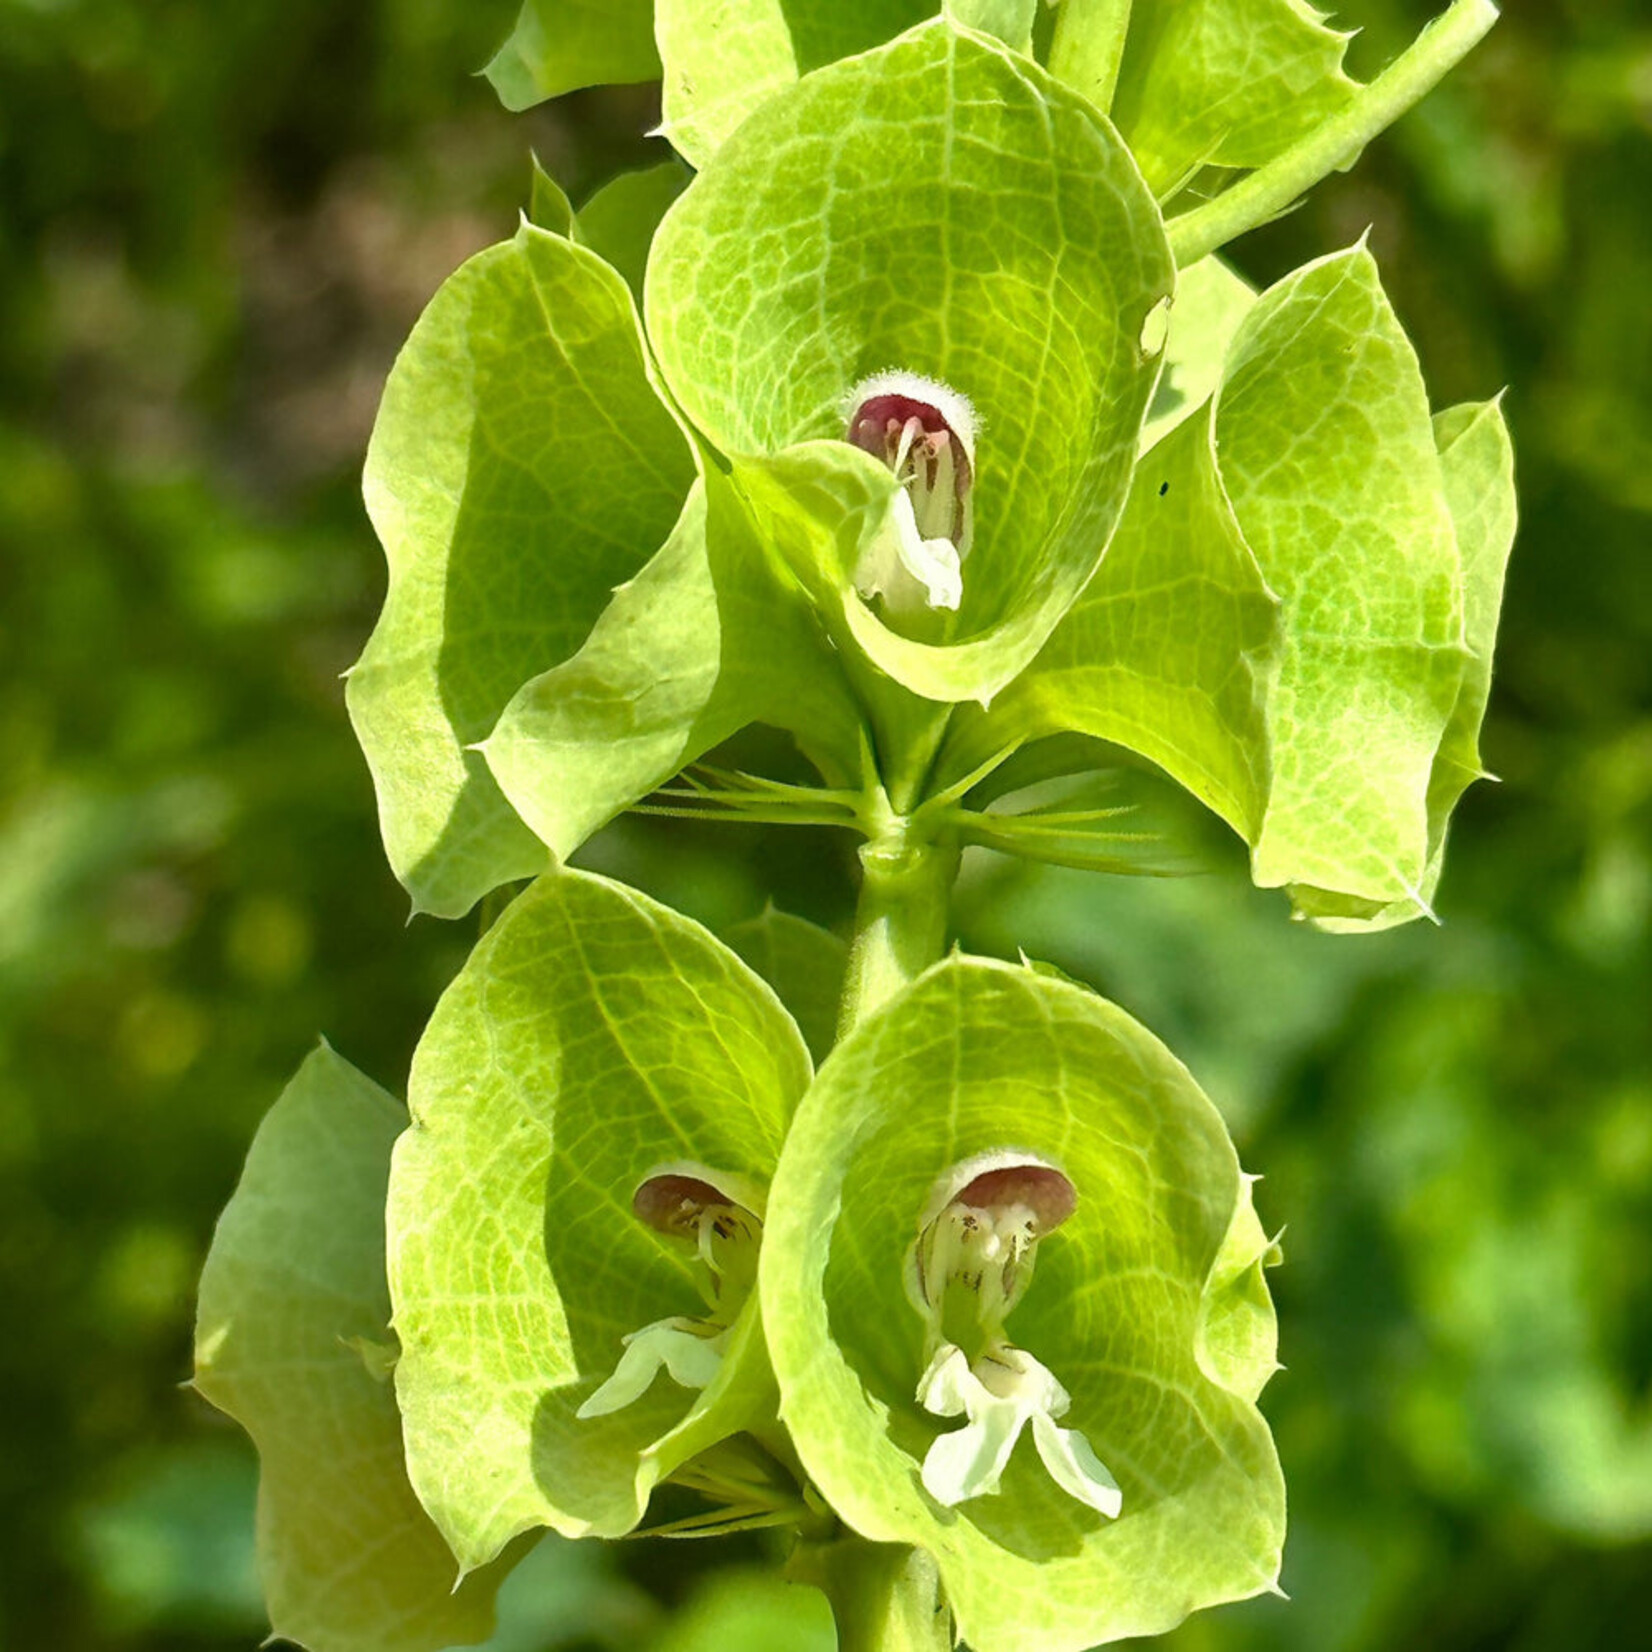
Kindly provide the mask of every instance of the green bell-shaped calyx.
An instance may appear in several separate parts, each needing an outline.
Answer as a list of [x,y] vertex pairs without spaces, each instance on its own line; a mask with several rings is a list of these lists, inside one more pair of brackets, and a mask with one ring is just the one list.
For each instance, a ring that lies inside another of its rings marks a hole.
[[620,1535],[637,1525],[655,1483],[695,1472],[691,1460],[773,1414],[774,1396],[752,1284],[764,1187],[811,1066],[797,1028],[770,991],[734,954],[689,920],[602,878],[567,871],[542,878],[504,912],[441,1000],[416,1054],[410,1084],[412,1127],[397,1148],[388,1207],[390,1279],[402,1355],[396,1373],[411,1481],[463,1565],[482,1563],[519,1531],[548,1525],[567,1535]]
[[1123,1635],[1161,1633],[1195,1608],[1273,1588],[1283,1535],[1284,1500],[1276,1453],[1253,1399],[1276,1362],[1250,1190],[1219,1117],[1180,1064],[1136,1022],[1090,992],[1028,969],[957,957],[932,969],[857,1026],[827,1060],[794,1120],[770,1193],[759,1284],[784,1421],[806,1469],[844,1521],[869,1540],[914,1545],[932,1554],[961,1637],[979,1652],[1068,1652]]
[[385,1196],[393,1146],[408,1121],[402,1106],[323,1044],[309,1056],[260,1125],[235,1193],[219,1221],[200,1284],[194,1382],[200,1393],[244,1425],[260,1452],[258,1564],[273,1635],[316,1652],[426,1652],[483,1639],[492,1631],[494,1594],[516,1554],[465,1576],[409,1485],[391,1370],[397,1361],[385,1267]]
[[538,872],[706,749],[758,717],[794,732],[806,753],[831,774],[852,766],[858,752],[857,714],[806,600],[772,564],[717,475],[696,484],[697,457],[651,380],[651,365],[627,281],[590,246],[635,266],[675,182],[605,191],[588,205],[589,224],[568,217],[565,200],[545,212],[565,233],[525,223],[512,240],[478,254],[445,282],[408,340],[387,385],[367,461],[364,492],[390,567],[385,609],[347,685],[350,713],[374,774],[386,851],[418,909],[456,917],[498,884]]
[[[1158,360],[1148,319],[1170,291],[1173,272],[1159,214],[1122,142],[1083,100],[997,40],[936,18],[873,52],[819,70],[764,104],[732,135],[660,224],[645,284],[645,313],[661,370],[685,416],[729,461],[762,540],[776,545],[820,606],[835,637],[915,692],[940,700],[991,696],[1028,661],[1095,569],[1121,507]],[[973,406],[980,429],[970,437],[944,414],[950,398]],[[902,566],[924,591],[916,604],[891,581]],[[944,569],[943,541],[957,550],[959,569]]]
[[1115,743],[1150,759],[1223,818],[1250,845],[1256,882],[1289,888],[1299,913],[1331,927],[1401,922],[1430,912],[1450,809],[1479,769],[1476,739],[1486,699],[1502,579],[1515,519],[1508,434],[1495,403],[1431,416],[1415,355],[1383,291],[1373,257],[1361,244],[1296,270],[1254,301],[1210,260],[1190,274],[1189,332],[1180,343],[1172,308],[1173,384],[1211,396],[1200,412],[1167,405],[1104,563],[1032,665],[985,711],[968,707],[955,722],[943,773],[966,775],[994,751],[1070,730]]
[[363,493],[389,562],[389,588],[379,621],[347,684],[350,713],[374,775],[386,852],[419,909],[456,917],[497,884],[537,872],[547,864],[546,850],[508,805],[475,743],[485,738],[520,685],[577,650],[618,584],[635,575],[670,535],[695,476],[689,445],[649,384],[639,323],[626,284],[601,258],[563,237],[524,224],[515,238],[474,256],[442,286],[402,350],[385,390],[367,459]]

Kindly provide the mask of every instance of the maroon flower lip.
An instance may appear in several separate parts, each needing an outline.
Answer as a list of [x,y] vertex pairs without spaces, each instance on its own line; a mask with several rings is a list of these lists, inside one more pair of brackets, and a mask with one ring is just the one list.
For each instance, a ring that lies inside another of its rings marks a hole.
[[999,1214],[1019,1205],[1032,1219],[1039,1234],[1048,1233],[1066,1221],[1077,1207],[1078,1194],[1071,1180],[1058,1166],[1037,1153],[1013,1147],[1003,1147],[971,1155],[936,1180],[920,1221],[920,1227],[926,1226],[944,1212],[961,1206]]
[[1051,1166],[1034,1163],[1024,1163],[985,1171],[966,1184],[955,1196],[953,1203],[975,1209],[1002,1210],[1021,1205],[1031,1213],[1035,1227],[1034,1238],[1049,1233],[1068,1219],[1076,1208],[1078,1194],[1071,1181],[1060,1171]]
[[[968,500],[972,482],[971,441],[969,432],[955,430],[945,414],[936,404],[896,390],[879,388],[859,403],[850,418],[845,439],[888,466],[912,491],[916,500],[933,503],[921,514],[929,519],[924,525],[962,548],[969,534]],[[935,496],[944,489],[950,493],[950,508],[941,507]]]
[[638,1219],[657,1232],[691,1239],[695,1238],[701,1218],[712,1212],[740,1211],[746,1209],[738,1201],[709,1181],[686,1172],[662,1172],[645,1179],[633,1194],[633,1210]]
[[988,1340],[1001,1336],[1003,1321],[1030,1284],[1040,1240],[1066,1221],[1076,1209],[1079,1193],[1064,1172],[1041,1156],[1007,1148],[980,1153],[957,1164],[936,1182],[921,1218],[918,1237],[908,1253],[906,1281],[909,1300],[931,1323],[932,1338],[956,1342],[964,1331],[960,1321],[948,1318],[948,1299],[959,1286],[974,1299],[971,1313]]

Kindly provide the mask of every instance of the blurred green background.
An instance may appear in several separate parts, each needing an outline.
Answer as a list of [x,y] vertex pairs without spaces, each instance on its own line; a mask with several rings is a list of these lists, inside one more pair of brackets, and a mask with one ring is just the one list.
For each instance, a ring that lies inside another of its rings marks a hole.
[[[461,257],[512,230],[532,147],[573,196],[655,156],[647,88],[580,94],[525,117],[506,116],[474,73],[509,27],[515,0],[0,0],[0,1598],[0,1645],[72,1652],[250,1649],[265,1629],[251,1572],[252,1466],[244,1440],[184,1389],[194,1274],[258,1118],[318,1034],[398,1091],[419,1026],[475,931],[406,916],[377,844],[369,783],[345,722],[339,678],[369,629],[384,576],[355,485],[382,375],[426,298]],[[1165,1643],[1186,1652],[1621,1649],[1652,1616],[1652,25],[1643,0],[1512,0],[1502,25],[1451,83],[1299,213],[1239,245],[1235,261],[1263,281],[1372,227],[1373,243],[1439,405],[1508,389],[1524,501],[1486,750],[1503,783],[1476,788],[1460,811],[1437,928],[1338,940],[1292,928],[1281,901],[1224,876],[1161,885],[972,862],[959,906],[968,945],[1049,956],[1130,1007],[1184,1055],[1227,1113],[1289,1259],[1275,1275],[1286,1369],[1266,1394],[1293,1494],[1286,1604],[1269,1600],[1205,1615]],[[497,1649],[830,1647],[826,1623],[780,1637],[748,1545],[548,1546],[512,1591]],[[587,855],[715,923],[752,915],[769,895],[826,922],[846,914],[850,846],[825,837],[624,822]],[[1347,0],[1355,70],[1372,73],[1432,7],[1395,0]]]

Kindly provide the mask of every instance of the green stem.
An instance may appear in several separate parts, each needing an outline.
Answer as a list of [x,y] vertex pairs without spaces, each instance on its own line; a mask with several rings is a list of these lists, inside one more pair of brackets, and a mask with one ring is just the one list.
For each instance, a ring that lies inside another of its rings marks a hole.
[[924,1551],[893,1544],[875,1544],[861,1538],[846,1537],[801,1554],[790,1569],[795,1577],[821,1588],[830,1601],[837,1627],[839,1652],[950,1652],[954,1644],[950,1614],[941,1601],[938,1575],[933,1561]]
[[840,1039],[869,1013],[943,956],[946,940],[950,889],[957,870],[959,850],[951,839],[940,841],[912,831],[907,818],[889,810],[860,850],[863,877],[838,1032]]
[[880,786],[894,812],[909,813],[920,799],[954,711],[953,704],[925,699],[902,687],[861,655],[852,643],[842,650],[843,664],[866,713],[871,741],[861,779],[863,793]]
[[1338,113],[1305,138],[1203,206],[1171,219],[1166,229],[1178,267],[1186,268],[1241,234],[1279,215],[1330,172],[1351,163],[1363,147],[1430,91],[1487,33],[1500,14],[1492,0],[1460,0],[1423,30],[1411,47]]
[[1133,0],[1062,0],[1052,41],[1049,64],[1050,73],[1075,89],[1100,111],[1107,114],[1112,106],[1129,27]]

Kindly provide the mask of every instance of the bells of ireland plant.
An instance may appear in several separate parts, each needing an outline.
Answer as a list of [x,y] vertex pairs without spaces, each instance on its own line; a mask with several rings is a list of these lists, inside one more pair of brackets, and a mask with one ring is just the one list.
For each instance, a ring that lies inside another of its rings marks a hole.
[[[662,76],[663,127],[686,160],[611,182],[577,210],[542,172],[517,235],[471,259],[439,290],[391,372],[367,461],[364,495],[390,567],[385,607],[347,686],[392,865],[420,911],[455,917],[511,883],[417,1045],[406,1111],[324,1049],[312,1056],[263,1126],[202,1280],[197,1381],[260,1445],[263,1565],[276,1629],[326,1652],[424,1652],[487,1633],[495,1587],[540,1531],[576,1538],[791,1527],[790,1573],[827,1591],[845,1648],[1066,1652],[1170,1630],[1194,1610],[1277,1588],[1286,1511],[1279,1461],[1257,1401],[1277,1364],[1269,1240],[1222,1120],[1182,1064],[1125,1012],[1051,970],[944,954],[963,847],[1127,874],[1182,870],[1168,793],[1188,793],[1245,841],[1254,879],[1327,928],[1373,927],[1430,914],[1451,807],[1474,777],[1513,505],[1508,436],[1495,401],[1438,412],[1363,242],[1254,291],[1215,255],[1352,157],[1485,33],[1491,0],[1462,0],[1367,86],[1343,72],[1343,40],[1295,0],[830,0],[529,0],[489,75],[514,106],[601,78]],[[852,944],[771,910],[719,939],[685,916],[567,859],[636,804],[656,813],[847,828],[864,838]],[[754,722],[789,735],[809,778],[756,741],[700,761]]]
[[[639,417],[600,456],[604,490],[680,503],[675,524],[625,532],[634,565],[575,652],[489,699],[492,727],[470,734],[487,773],[478,777],[558,857],[741,726],[759,720],[790,731],[830,786],[859,782],[868,676],[944,701],[991,696],[1023,669],[1094,572],[1121,508],[1159,362],[1153,317],[1171,290],[1173,270],[1158,209],[1117,135],[1082,99],[1000,41],[937,18],[864,55],[811,73],[756,110],[666,212],[650,248],[644,292],[646,343],[608,378]],[[583,289],[608,279],[550,233],[526,228],[510,260],[566,271]],[[484,594],[502,623],[523,627],[512,589],[498,583]],[[477,384],[506,424],[524,417],[521,398]],[[578,340],[532,340],[551,377]],[[650,379],[681,424],[656,434]],[[540,436],[532,454],[549,475],[569,461]],[[437,652],[443,668],[461,672],[465,641],[449,637]],[[973,110],[993,110],[991,140],[967,136]],[[677,455],[691,453],[698,478],[684,483]],[[554,393],[572,410],[584,388]],[[592,384],[581,359],[568,377]]]
[[786,1426],[805,1467],[846,1524],[872,1541],[913,1546],[931,1556],[961,1639],[979,1652],[1074,1652],[1106,1640],[1164,1632],[1196,1608],[1275,1588],[1284,1529],[1284,1491],[1272,1439],[1254,1401],[1276,1367],[1274,1319],[1261,1269],[1274,1258],[1223,1123],[1182,1065],[1138,1023],[1089,991],[1036,970],[957,956],[933,967],[856,1026],[829,1057],[798,1111],[773,1180],[759,1273],[764,1316]]
[[773,1421],[774,1395],[753,1289],[768,1185],[791,1111],[811,1077],[802,1037],[767,985],[697,924],[613,882],[572,871],[544,876],[506,909],[440,1001],[416,1053],[410,1081],[411,1126],[398,1145],[389,1182],[388,1278],[402,1353],[395,1372],[411,1483],[463,1567],[485,1564],[518,1533],[547,1525],[566,1535],[618,1536],[637,1526],[653,1487],[667,1477],[713,1494],[722,1511],[757,1515],[796,1503],[796,1484],[758,1444],[729,1437]]

